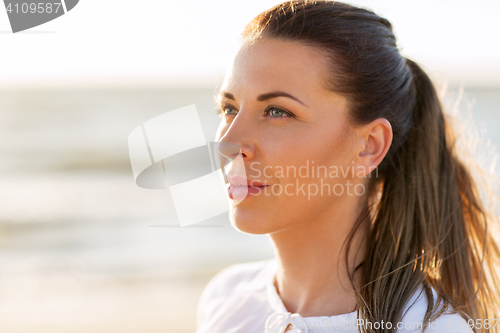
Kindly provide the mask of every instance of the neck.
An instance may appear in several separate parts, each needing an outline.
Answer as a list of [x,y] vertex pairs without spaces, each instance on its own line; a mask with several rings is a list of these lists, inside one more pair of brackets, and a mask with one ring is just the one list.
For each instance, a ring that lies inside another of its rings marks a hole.
[[[299,313],[302,317],[313,316],[332,316],[351,312],[356,309],[356,295],[352,284],[357,284],[361,275],[362,266],[356,269],[362,262],[364,257],[364,237],[366,229],[365,223],[358,229],[352,241],[346,267],[346,246],[345,242],[358,217],[359,213],[366,203],[362,200],[352,200],[348,203],[344,202],[340,205],[301,224],[288,229],[279,231],[270,235],[273,240],[278,266],[275,283],[278,292],[287,310],[293,313]],[[352,283],[349,274],[353,279]]]

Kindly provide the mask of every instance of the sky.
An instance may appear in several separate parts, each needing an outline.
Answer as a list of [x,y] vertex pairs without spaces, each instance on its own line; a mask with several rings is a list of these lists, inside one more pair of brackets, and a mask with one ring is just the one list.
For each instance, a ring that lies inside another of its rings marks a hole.
[[[22,33],[12,34],[6,11],[0,6],[0,87],[34,86],[105,85],[133,85],[152,84],[177,86],[188,85],[212,85],[220,82],[236,50],[239,35],[246,23],[259,13],[282,1],[268,0],[139,0],[81,0],[75,8],[60,18]],[[500,0],[478,0],[474,2],[461,0],[354,0],[346,2],[371,9],[392,21],[402,54],[419,62],[436,79],[458,85],[500,87],[500,45],[499,41],[500,23],[496,15],[500,10]]]

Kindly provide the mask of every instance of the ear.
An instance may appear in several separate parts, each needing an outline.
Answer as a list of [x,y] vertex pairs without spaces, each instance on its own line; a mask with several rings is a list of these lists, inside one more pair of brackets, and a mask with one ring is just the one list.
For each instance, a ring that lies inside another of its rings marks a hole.
[[378,118],[368,124],[360,126],[356,130],[361,146],[355,162],[357,170],[356,171],[356,176],[360,178],[368,176],[382,161],[386,155],[391,145],[393,136],[392,127],[387,119],[383,118]]

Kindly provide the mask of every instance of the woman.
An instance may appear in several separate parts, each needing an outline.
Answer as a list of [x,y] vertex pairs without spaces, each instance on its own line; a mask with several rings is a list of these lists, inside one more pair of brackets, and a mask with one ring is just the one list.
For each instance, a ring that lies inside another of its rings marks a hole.
[[257,16],[244,30],[241,47],[223,84],[218,99],[222,120],[217,135],[218,142],[237,144],[246,169],[245,178],[235,169],[226,170],[230,197],[244,193],[244,201],[233,201],[230,212],[232,224],[240,231],[255,234],[269,234],[275,249],[275,259],[231,266],[218,274],[207,286],[200,300],[198,318],[198,332],[411,332],[497,332],[499,297],[496,292],[499,249],[489,232],[497,218],[486,214],[469,171],[456,155],[453,138],[434,87],[426,73],[414,62],[400,55],[390,23],[372,12],[338,2],[303,0],[283,3]]

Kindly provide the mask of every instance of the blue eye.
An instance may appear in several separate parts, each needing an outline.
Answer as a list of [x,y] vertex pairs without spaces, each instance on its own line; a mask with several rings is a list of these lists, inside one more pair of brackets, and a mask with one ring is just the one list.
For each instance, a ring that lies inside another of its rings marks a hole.
[[216,109],[216,113],[217,113],[225,115],[233,115],[237,114],[237,110],[229,106],[222,106],[217,108]]
[[292,117],[294,116],[292,113],[288,112],[276,107],[270,107],[266,110],[266,114],[269,114],[271,117],[276,118]]
[[[267,115],[268,113],[271,118],[279,118],[294,117],[296,116],[292,113],[284,110],[280,108],[271,106],[266,109],[264,113]],[[228,116],[231,115],[236,115],[238,114],[238,110],[230,106],[222,106],[216,109],[216,110],[219,114]]]
[[232,108],[228,107],[223,109],[224,114],[229,115],[236,114],[237,112],[238,111]]

